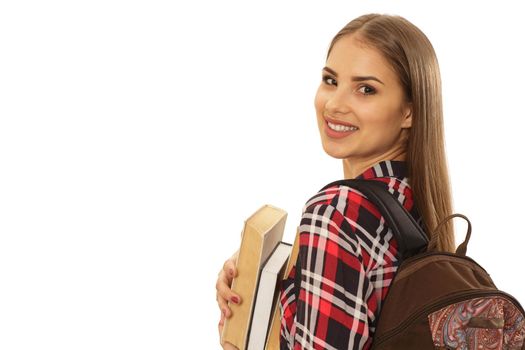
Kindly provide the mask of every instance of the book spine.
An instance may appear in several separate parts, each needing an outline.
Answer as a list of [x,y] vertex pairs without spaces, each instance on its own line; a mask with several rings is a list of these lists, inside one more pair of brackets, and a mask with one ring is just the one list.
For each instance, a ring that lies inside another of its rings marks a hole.
[[222,336],[223,341],[229,342],[241,350],[245,350],[246,346],[247,334],[251,319],[251,315],[253,304],[253,299],[259,270],[253,266],[259,264],[263,241],[257,232],[248,232],[254,229],[248,224],[246,224],[243,236],[237,265],[238,269],[237,277],[242,276],[242,279],[237,278],[233,280],[231,288],[235,293],[239,294],[242,300],[241,306],[229,302],[229,306],[232,312],[232,317],[226,318]]

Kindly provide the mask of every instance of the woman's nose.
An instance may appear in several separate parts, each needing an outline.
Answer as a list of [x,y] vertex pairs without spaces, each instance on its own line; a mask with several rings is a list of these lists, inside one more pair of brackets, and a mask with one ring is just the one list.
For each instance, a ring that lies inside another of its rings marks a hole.
[[348,93],[338,89],[338,90],[334,91],[329,95],[324,107],[329,114],[334,114],[338,113],[343,114],[350,112],[351,108]]

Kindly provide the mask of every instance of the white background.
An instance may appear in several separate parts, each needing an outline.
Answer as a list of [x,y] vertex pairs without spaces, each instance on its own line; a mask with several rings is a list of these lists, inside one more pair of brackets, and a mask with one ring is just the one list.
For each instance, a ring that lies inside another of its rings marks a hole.
[[[469,216],[474,226],[468,253],[490,272],[497,286],[525,302],[523,275],[523,154],[525,143],[523,135],[524,21],[517,2],[503,1],[478,2],[366,1],[188,1],[181,5],[172,1],[2,1],[0,10],[0,349],[217,349],[219,311],[216,306],[214,283],[223,262],[238,246],[244,219],[266,202],[289,211],[285,240],[292,241],[304,202],[326,183],[343,177],[341,162],[322,152],[312,104],[330,40],[349,20],[368,12],[400,14],[421,28],[432,42],[439,58],[443,81],[447,149],[456,210]],[[466,226],[457,220],[458,244]]]

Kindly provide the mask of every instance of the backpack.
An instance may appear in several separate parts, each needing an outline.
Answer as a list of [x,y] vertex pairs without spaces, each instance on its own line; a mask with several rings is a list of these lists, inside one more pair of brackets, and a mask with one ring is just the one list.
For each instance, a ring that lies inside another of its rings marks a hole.
[[[483,349],[510,350],[525,350],[525,311],[518,301],[512,296],[498,289],[484,268],[466,255],[467,246],[471,235],[471,222],[462,214],[453,214],[441,222],[436,231],[448,220],[459,216],[468,222],[468,230],[465,241],[459,245],[455,253],[435,251],[437,236],[433,236],[429,243],[427,236],[406,209],[390,194],[385,183],[374,180],[351,179],[334,181],[322,189],[335,185],[344,185],[358,190],[377,206],[393,233],[398,244],[400,264],[382,306],[372,344],[371,350],[409,350],[444,349],[479,350]],[[300,269],[298,267],[295,282],[297,288],[300,281]]]

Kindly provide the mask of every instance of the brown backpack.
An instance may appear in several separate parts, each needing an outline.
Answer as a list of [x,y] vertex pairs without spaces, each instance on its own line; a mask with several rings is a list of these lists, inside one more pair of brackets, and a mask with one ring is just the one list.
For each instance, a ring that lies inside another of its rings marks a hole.
[[506,350],[525,350],[525,310],[515,298],[497,288],[487,272],[471,258],[466,256],[467,245],[471,235],[471,222],[462,214],[454,214],[445,219],[441,224],[454,217],[460,217],[468,221],[468,230],[465,241],[452,253],[435,251],[436,243],[436,234],[429,243],[427,236],[407,211],[386,189],[386,184],[372,180],[340,180],[326,186],[337,184],[344,185],[357,189],[376,205],[392,230],[398,243],[401,262],[383,304],[375,332],[372,350],[403,350],[450,349],[473,350],[489,349]]

